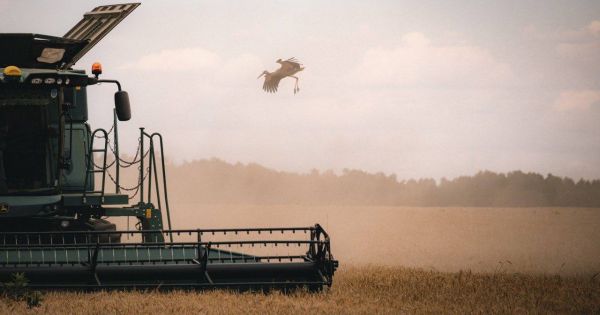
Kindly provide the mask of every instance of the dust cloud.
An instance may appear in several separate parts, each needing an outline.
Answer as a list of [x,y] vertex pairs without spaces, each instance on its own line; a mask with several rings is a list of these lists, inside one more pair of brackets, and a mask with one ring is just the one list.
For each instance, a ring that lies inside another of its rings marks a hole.
[[[309,226],[319,222],[330,235],[333,253],[343,266],[373,264],[412,267],[451,272],[470,269],[475,272],[518,272],[572,275],[577,274],[591,275],[600,271],[600,208],[533,207],[412,207],[398,206],[338,205],[311,204],[307,199],[303,204],[285,203],[254,203],[250,200],[265,201],[263,196],[275,196],[298,187],[310,187],[311,181],[304,185],[293,185],[294,181],[275,181],[281,174],[257,166],[229,165],[212,161],[200,169],[195,165],[169,167],[169,197],[171,201],[171,216],[174,229]],[[128,229],[124,219],[110,218],[123,230]],[[125,173],[126,184],[133,185],[135,177]],[[209,202],[213,200],[231,200],[231,202]],[[288,177],[303,177],[291,174],[282,174]],[[133,228],[136,219],[132,219],[129,228]],[[374,190],[380,186],[366,185]]]
[[174,228],[278,227],[293,226],[309,226],[319,222],[331,236],[333,254],[343,266],[373,264],[412,267],[451,272],[462,270],[471,270],[475,272],[514,272],[571,275],[591,275],[600,271],[600,246],[597,241],[600,237],[600,210],[589,208],[479,208],[340,206],[248,205],[216,205],[181,203],[172,203],[171,210]]

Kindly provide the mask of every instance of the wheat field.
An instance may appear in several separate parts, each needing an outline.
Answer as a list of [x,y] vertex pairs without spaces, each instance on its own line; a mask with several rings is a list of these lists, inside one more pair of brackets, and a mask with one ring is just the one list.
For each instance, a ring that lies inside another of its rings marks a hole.
[[28,309],[25,303],[0,299],[0,312],[7,314],[222,314],[297,314],[301,313],[332,314],[380,314],[447,313],[461,314],[470,313],[493,314],[520,313],[556,313],[589,314],[600,313],[600,277],[572,277],[514,274],[504,272],[480,274],[467,272],[449,273],[394,267],[363,266],[342,268],[336,276],[332,289],[322,293],[299,292],[288,294],[237,293],[220,291],[192,292],[177,291],[166,293],[148,291],[140,292],[110,292],[88,293],[50,292],[46,294],[40,307]]
[[208,292],[111,292],[89,293],[50,292],[45,294],[42,306],[29,310],[24,302],[0,299],[0,314],[196,314],[209,313],[213,314],[248,313],[254,314],[319,313],[344,314],[483,313],[488,314],[527,313],[591,314],[600,312],[600,210],[580,208],[418,208],[410,207],[268,206],[202,205],[174,204],[173,218],[177,228],[193,228],[261,226],[286,226],[309,225],[319,221],[331,235],[333,252],[341,266],[334,278],[334,285],[328,292],[317,294],[299,292],[292,294],[240,294],[220,291]]

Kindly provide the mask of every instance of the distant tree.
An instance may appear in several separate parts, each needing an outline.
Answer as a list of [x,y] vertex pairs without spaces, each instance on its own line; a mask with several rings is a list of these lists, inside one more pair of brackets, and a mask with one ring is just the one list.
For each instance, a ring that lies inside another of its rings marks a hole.
[[504,174],[483,170],[472,176],[462,176],[452,179],[442,178],[439,183],[432,179],[418,179],[398,180],[396,174],[370,173],[361,170],[345,169],[339,175],[330,170],[322,172],[316,169],[304,174],[276,171],[254,163],[246,164],[239,163],[231,164],[215,158],[208,160],[201,160],[184,163],[180,165],[169,164],[169,183],[174,199],[182,202],[221,203],[283,204],[372,205],[455,206],[567,206],[600,207],[600,180],[580,180],[576,182],[568,177],[562,178],[549,173],[546,177],[539,174],[515,171]]

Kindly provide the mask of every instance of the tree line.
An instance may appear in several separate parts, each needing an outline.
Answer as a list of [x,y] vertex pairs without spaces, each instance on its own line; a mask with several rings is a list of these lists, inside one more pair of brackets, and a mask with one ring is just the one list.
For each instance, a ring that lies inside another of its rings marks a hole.
[[304,174],[276,171],[257,164],[232,164],[216,159],[192,161],[179,165],[169,165],[169,192],[173,200],[194,203],[223,203],[357,205],[406,206],[478,206],[482,207],[549,206],[600,207],[600,180],[574,180],[570,178],[517,171],[506,173],[496,173],[489,171],[481,171],[472,176],[463,176],[452,179],[441,179],[438,183],[434,179],[398,180],[396,175],[388,175],[381,173],[369,173],[359,170],[345,169],[340,175],[330,171],[321,172],[316,170]]

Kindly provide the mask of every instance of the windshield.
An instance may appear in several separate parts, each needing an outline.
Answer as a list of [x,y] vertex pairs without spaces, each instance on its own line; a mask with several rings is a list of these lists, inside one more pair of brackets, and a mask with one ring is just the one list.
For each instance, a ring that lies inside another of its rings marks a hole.
[[57,158],[58,120],[57,116],[58,110],[57,91],[48,89],[36,89],[15,87],[10,89],[4,89],[0,91],[0,195],[49,193],[55,191],[56,164]]

